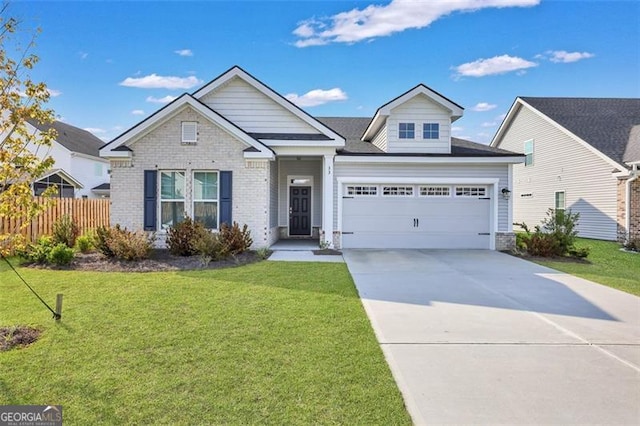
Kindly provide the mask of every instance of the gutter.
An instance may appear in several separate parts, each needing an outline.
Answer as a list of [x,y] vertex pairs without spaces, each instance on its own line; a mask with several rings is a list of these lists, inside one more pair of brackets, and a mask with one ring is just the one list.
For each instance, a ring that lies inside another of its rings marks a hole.
[[627,242],[631,237],[630,233],[631,219],[631,185],[633,181],[637,180],[640,176],[638,173],[638,165],[636,162],[632,167],[629,177],[625,182],[625,191],[626,189],[625,198],[625,227]]

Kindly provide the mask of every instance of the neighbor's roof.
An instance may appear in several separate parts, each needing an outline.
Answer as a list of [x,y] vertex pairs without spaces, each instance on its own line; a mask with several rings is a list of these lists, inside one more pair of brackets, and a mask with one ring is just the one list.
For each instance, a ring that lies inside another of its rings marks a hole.
[[315,117],[321,122],[346,138],[346,144],[344,149],[340,151],[341,154],[360,155],[375,155],[414,156],[418,155],[423,156],[462,156],[466,157],[471,156],[518,156],[519,154],[470,141],[453,137],[451,139],[451,154],[388,154],[381,150],[370,142],[361,141],[362,136],[372,119],[364,117]]
[[55,121],[51,124],[43,124],[36,120],[29,119],[28,122],[41,131],[46,131],[52,127],[56,130],[57,134],[56,141],[69,150],[73,152],[99,157],[99,148],[105,143],[91,133],[87,131],[59,121]]
[[640,99],[636,98],[555,98],[521,97],[522,100],[598,150],[620,164],[628,162],[640,161],[640,141],[638,130],[632,131],[634,127],[640,125]]

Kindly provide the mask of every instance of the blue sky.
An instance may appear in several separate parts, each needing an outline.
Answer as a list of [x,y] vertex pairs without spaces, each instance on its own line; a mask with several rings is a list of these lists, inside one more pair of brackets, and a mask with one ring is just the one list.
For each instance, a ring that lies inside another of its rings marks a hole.
[[421,82],[466,108],[464,117],[455,123],[454,135],[487,144],[516,96],[640,97],[640,1],[459,0],[455,1],[389,0],[385,1],[335,1],[83,2],[12,2],[9,13],[23,20],[25,27],[41,27],[35,51],[41,59],[31,77],[47,84],[52,94],[50,105],[61,120],[88,130],[108,141],[184,92],[192,92],[236,64],[316,116],[372,116],[378,107]]

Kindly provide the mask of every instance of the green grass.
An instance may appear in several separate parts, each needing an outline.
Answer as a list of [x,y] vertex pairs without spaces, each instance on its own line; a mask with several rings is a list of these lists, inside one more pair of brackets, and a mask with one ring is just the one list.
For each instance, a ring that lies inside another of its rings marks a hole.
[[577,248],[590,246],[591,250],[587,259],[591,263],[580,263],[536,260],[536,262],[545,266],[624,291],[635,295],[640,296],[640,254],[631,253],[620,251],[620,244],[613,242],[579,238],[576,244]]
[[0,266],[0,325],[28,324],[44,330],[40,340],[29,347],[0,353],[0,404],[62,404],[66,424],[410,424],[410,420],[344,264],[263,262],[243,267],[213,271],[146,273],[99,273],[18,269],[51,305],[57,293],[64,293],[63,320],[55,324],[50,314],[7,267]]

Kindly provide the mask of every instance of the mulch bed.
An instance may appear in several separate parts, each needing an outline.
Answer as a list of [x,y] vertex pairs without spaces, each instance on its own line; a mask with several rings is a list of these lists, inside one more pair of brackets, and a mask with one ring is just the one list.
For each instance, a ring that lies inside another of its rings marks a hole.
[[320,249],[318,250],[313,250],[314,255],[342,255],[342,252],[338,250],[332,249]]
[[203,266],[199,256],[175,256],[169,253],[168,250],[158,249],[152,251],[150,258],[138,261],[126,261],[108,258],[100,253],[96,252],[84,254],[78,253],[72,262],[68,267],[60,268],[55,268],[45,265],[28,265],[31,267],[49,269],[55,269],[110,272],[148,272],[205,269],[216,269],[239,266],[257,262],[264,259],[252,251],[248,251],[236,256],[223,260],[210,262],[207,266]]
[[15,347],[24,347],[29,345],[37,340],[41,333],[39,330],[28,326],[14,326],[12,327],[0,327],[0,351],[7,351]]

